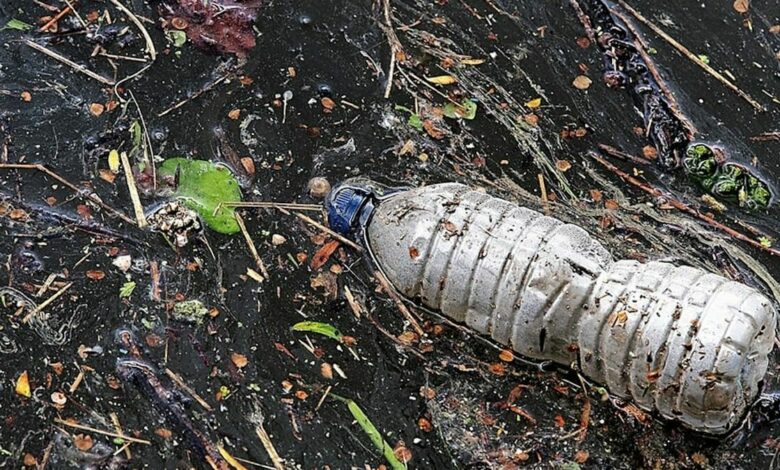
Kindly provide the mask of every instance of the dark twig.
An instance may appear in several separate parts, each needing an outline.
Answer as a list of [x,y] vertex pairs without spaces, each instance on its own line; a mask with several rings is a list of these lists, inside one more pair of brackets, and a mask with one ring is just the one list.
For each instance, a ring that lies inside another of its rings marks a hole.
[[51,177],[81,196],[96,204],[107,211],[119,217],[126,222],[135,225],[135,221],[122,212],[108,205],[98,198],[94,193],[88,192],[84,189],[78,187],[41,164],[7,163],[0,163],[0,170],[5,169],[11,169],[34,170],[40,171]]
[[736,239],[744,242],[760,250],[775,256],[780,256],[780,251],[771,247],[764,246],[760,242],[749,237],[725,225],[711,217],[702,213],[695,209],[663,192],[663,191],[637,179],[621,170],[594,152],[588,152],[588,155],[609,170],[626,182],[655,197],[663,198],[668,204],[679,210],[695,217],[702,221]]

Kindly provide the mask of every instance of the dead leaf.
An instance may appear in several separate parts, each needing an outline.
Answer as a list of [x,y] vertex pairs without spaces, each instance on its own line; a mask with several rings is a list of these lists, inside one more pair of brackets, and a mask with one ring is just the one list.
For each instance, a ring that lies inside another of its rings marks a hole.
[[619,203],[614,199],[609,199],[605,201],[604,205],[606,209],[611,210],[615,210],[619,208]]
[[155,434],[164,439],[167,440],[171,439],[173,435],[171,431],[165,428],[157,428],[154,432]]
[[338,295],[338,284],[336,275],[329,272],[321,272],[313,279],[312,279],[310,284],[312,288],[325,288],[326,297],[330,300],[335,300]]
[[90,435],[76,434],[73,438],[74,444],[77,449],[84,452],[89,451],[93,447],[94,443],[92,438]]
[[498,376],[502,376],[505,375],[506,369],[504,365],[505,364],[497,363],[492,363],[494,364],[490,364],[489,369],[491,373]]
[[409,154],[413,154],[415,149],[415,144],[413,140],[409,138],[404,144],[398,152],[398,156],[403,156]]
[[443,76],[427,77],[426,76],[426,80],[433,84],[442,85],[448,85],[452,84],[457,83],[457,79],[453,76],[447,75],[441,75]]
[[103,180],[109,183],[113,183],[117,175],[110,170],[108,169],[100,169],[98,170],[99,174],[99,177]]
[[645,158],[649,160],[654,160],[658,157],[658,152],[656,148],[652,145],[648,145],[643,147],[642,151]]
[[431,432],[433,429],[431,422],[427,419],[423,417],[422,417],[418,419],[418,428],[424,432]]
[[525,106],[531,109],[535,109],[540,107],[542,102],[542,98],[535,98],[525,103]]
[[585,48],[589,47],[591,42],[589,38],[585,36],[581,36],[576,41],[579,47],[584,48]]
[[324,378],[329,379],[329,380],[333,378],[333,371],[332,367],[329,363],[325,362],[324,361],[321,365],[321,374]]
[[98,281],[104,279],[105,277],[105,272],[104,272],[100,270],[90,270],[86,272],[86,277],[92,280]]
[[590,191],[590,195],[594,202],[600,202],[602,199],[603,195],[602,191],[595,189],[591,189]]
[[565,426],[565,422],[564,418],[560,415],[556,415],[554,418],[555,426],[561,428],[562,428]]
[[240,116],[241,110],[239,109],[234,109],[230,111],[229,110],[228,117],[232,120],[238,120]]
[[32,100],[32,96],[30,92],[28,91],[24,91],[20,94],[21,100],[25,102],[29,102]]
[[733,7],[736,12],[743,14],[748,12],[750,3],[749,0],[735,0],[733,4]]
[[321,268],[327,262],[331,256],[341,243],[337,240],[332,240],[325,244],[312,258],[310,266],[312,270],[317,270]]
[[514,355],[512,351],[508,349],[503,349],[499,354],[499,359],[503,361],[508,363],[513,361],[514,359]]
[[234,352],[232,353],[231,354],[231,360],[234,365],[239,369],[241,369],[248,365],[248,359],[245,355],[238,353]]
[[327,110],[333,110],[336,105],[336,104],[331,98],[327,97],[323,97],[322,99],[321,97],[321,103],[323,107]]
[[466,65],[479,65],[484,63],[486,61],[483,59],[477,59],[472,58],[468,59],[463,59],[461,60],[461,64]]
[[557,160],[556,163],[556,167],[559,171],[564,172],[568,171],[571,167],[571,163],[569,161],[565,160]]
[[574,87],[580,90],[585,90],[589,88],[592,82],[590,78],[584,75],[578,75],[572,83]]
[[28,214],[23,209],[19,208],[15,208],[10,211],[9,216],[12,220],[27,220],[28,216]]
[[92,103],[89,108],[92,115],[97,117],[103,114],[103,113],[105,109],[104,105],[99,103]]
[[444,138],[445,136],[444,132],[436,127],[430,119],[423,120],[423,127],[430,137],[439,140]]
[[579,464],[583,464],[588,460],[589,456],[589,452],[586,450],[580,450],[575,453],[574,460],[576,462]]
[[31,398],[31,388],[30,388],[28,372],[24,371],[19,377],[16,382],[15,390],[18,395],[23,396],[27,398]]
[[254,175],[256,170],[254,162],[252,158],[250,157],[243,157],[239,160],[242,166],[248,175]]
[[413,246],[410,246],[408,251],[409,251],[410,258],[415,259],[419,257],[419,252],[417,248]]
[[412,460],[412,452],[408,448],[403,441],[399,441],[393,451],[394,454],[397,459],[404,463],[408,462]]

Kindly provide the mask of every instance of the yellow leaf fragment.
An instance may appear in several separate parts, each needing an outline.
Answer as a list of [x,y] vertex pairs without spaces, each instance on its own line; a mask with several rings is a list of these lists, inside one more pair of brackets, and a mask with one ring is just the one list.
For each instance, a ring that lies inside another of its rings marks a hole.
[[447,75],[441,75],[443,76],[426,77],[427,81],[439,85],[448,85],[452,84],[457,83],[457,79],[453,76]]
[[535,98],[525,103],[526,106],[531,109],[539,108],[541,106],[542,100],[541,98]]
[[220,454],[225,460],[230,465],[237,470],[249,470],[239,462],[221,446],[217,446],[218,450]]
[[112,173],[118,173],[120,164],[120,159],[119,152],[115,149],[110,151],[108,158],[108,162],[109,168]]
[[18,395],[23,396],[27,398],[31,398],[31,388],[30,388],[28,372],[24,371],[19,377],[16,382],[15,390]]
[[461,60],[461,64],[466,65],[479,65],[484,63],[486,61],[483,59],[467,58],[469,59],[463,59]]

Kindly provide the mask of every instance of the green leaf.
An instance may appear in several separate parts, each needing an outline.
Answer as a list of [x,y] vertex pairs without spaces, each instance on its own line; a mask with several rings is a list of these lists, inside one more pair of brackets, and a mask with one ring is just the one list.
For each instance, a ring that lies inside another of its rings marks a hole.
[[369,437],[372,442],[377,449],[382,452],[385,458],[393,470],[405,470],[406,466],[394,455],[393,448],[386,442],[381,434],[355,401],[347,398],[346,403],[354,418]]
[[129,298],[134,291],[136,287],[136,283],[133,281],[129,281],[124,283],[121,287],[119,291],[119,298]]
[[222,207],[216,210],[220,203],[231,202],[239,202],[241,198],[241,192],[235,176],[226,168],[207,161],[173,158],[165,161],[158,170],[158,175],[173,177],[179,169],[178,185],[174,190],[174,195],[184,200],[187,206],[193,210],[197,211],[207,225],[216,232],[227,234],[237,233],[240,229],[235,219],[234,208],[230,207]]
[[401,111],[410,114],[409,119],[408,117],[407,123],[409,126],[414,128],[419,131],[423,131],[423,124],[422,120],[419,115],[410,109],[406,107],[400,105],[396,105],[395,108],[396,111]]
[[423,130],[423,123],[419,115],[415,114],[413,114],[408,118],[408,122],[407,120],[408,125],[416,129],[417,130]]
[[699,60],[705,64],[709,65],[710,61],[709,57],[706,55],[698,55]]
[[764,247],[767,248],[771,248],[772,246],[772,239],[766,236],[761,236],[759,239],[760,244]]
[[133,144],[133,148],[137,148],[141,147],[142,143],[143,134],[141,125],[139,121],[135,119],[130,127],[130,131],[131,137]]
[[10,29],[21,31],[27,31],[32,30],[33,26],[20,20],[14,18],[14,19],[9,20],[3,28],[0,28],[0,31]]
[[453,103],[449,103],[444,107],[443,112],[444,116],[453,119],[461,119],[471,120],[475,118],[477,110],[477,103],[469,99],[465,99],[461,103],[462,107],[457,106]]
[[178,48],[183,46],[187,40],[187,36],[184,31],[176,30],[166,30],[166,35],[171,42],[172,42],[173,46]]
[[343,334],[335,327],[329,324],[312,321],[303,321],[293,325],[291,329],[294,331],[315,333],[326,336],[341,342],[343,338]]

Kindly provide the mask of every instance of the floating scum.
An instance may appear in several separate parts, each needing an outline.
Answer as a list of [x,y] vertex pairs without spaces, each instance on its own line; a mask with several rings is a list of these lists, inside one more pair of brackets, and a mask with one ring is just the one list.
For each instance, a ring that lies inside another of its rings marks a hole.
[[509,347],[525,357],[571,366],[595,382],[606,385],[611,393],[694,430],[711,434],[724,434],[739,425],[760,390],[774,343],[777,313],[770,300],[757,290],[700,269],[663,262],[640,263],[632,260],[614,260],[604,247],[582,229],[456,183],[434,185],[416,189],[378,194],[368,184],[348,183],[335,187],[327,202],[331,228],[362,241],[377,266],[401,294]]

